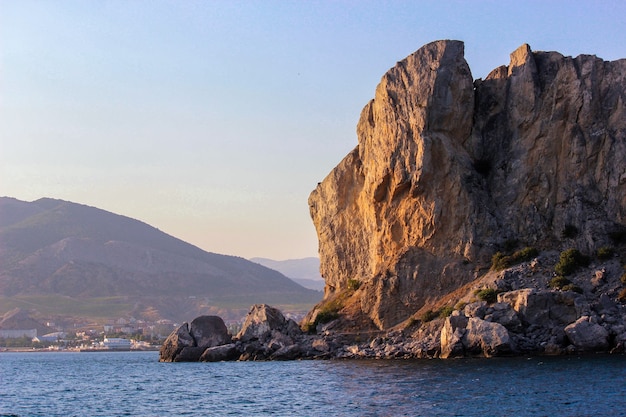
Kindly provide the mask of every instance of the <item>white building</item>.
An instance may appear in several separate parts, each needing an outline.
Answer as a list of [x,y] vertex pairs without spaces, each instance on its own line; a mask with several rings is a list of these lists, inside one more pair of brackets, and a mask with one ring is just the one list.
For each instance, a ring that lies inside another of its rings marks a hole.
[[112,350],[130,350],[131,345],[131,341],[127,339],[121,338],[105,338],[102,344],[105,348]]

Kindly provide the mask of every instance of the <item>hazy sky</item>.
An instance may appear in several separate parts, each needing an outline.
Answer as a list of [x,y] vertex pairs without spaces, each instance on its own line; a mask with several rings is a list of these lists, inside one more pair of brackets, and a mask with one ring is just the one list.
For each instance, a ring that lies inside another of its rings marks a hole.
[[462,39],[474,78],[484,78],[490,70],[509,61],[509,53],[525,42],[535,50],[555,50],[567,55],[594,54],[608,61],[626,57],[626,1],[266,1],[46,1],[0,0],[0,194],[28,201],[44,197],[65,199],[136,218],[209,251],[246,257],[262,256],[279,260],[317,255],[317,240],[306,200],[316,185],[357,143],[355,128],[361,109],[372,97],[382,75],[397,62],[431,40]]

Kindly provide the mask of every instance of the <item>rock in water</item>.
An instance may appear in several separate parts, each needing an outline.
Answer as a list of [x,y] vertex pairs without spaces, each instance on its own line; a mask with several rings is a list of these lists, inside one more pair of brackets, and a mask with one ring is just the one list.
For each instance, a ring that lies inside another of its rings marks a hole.
[[[438,41],[425,45],[384,74],[373,98],[364,108],[357,126],[358,144],[309,195],[309,209],[318,234],[322,276],[326,279],[325,302],[337,299],[350,289],[359,288],[342,306],[344,313],[369,320],[382,330],[400,323],[425,305],[473,280],[477,269],[488,266],[492,255],[513,240],[542,249],[560,250],[570,246],[589,252],[610,243],[610,234],[626,222],[626,60],[606,62],[594,56],[565,57],[557,52],[534,52],[525,44],[512,53],[510,64],[493,70],[485,80],[474,80],[464,57],[464,44],[458,41]],[[313,319],[321,307],[308,316]]]
[[193,361],[198,361],[205,350],[208,348],[227,344],[231,342],[231,337],[222,319],[217,316],[201,316],[194,319],[190,325],[184,323],[177,329],[171,333],[161,347],[159,361],[164,362]]
[[183,348],[195,346],[195,341],[189,332],[188,323],[184,323],[171,333],[160,348],[160,354],[159,361],[164,362],[173,362],[182,350]]
[[585,351],[591,351],[605,349],[609,346],[608,339],[609,334],[605,328],[598,324],[591,322],[589,317],[583,316],[565,328],[565,333],[574,346],[580,350]]
[[248,342],[253,340],[257,340],[264,343],[273,337],[277,335],[285,337],[294,337],[301,334],[299,327],[293,320],[287,320],[279,310],[266,304],[253,305],[246,317],[243,326],[235,338],[242,342]]
[[208,348],[227,344],[231,342],[231,337],[222,318],[215,316],[210,316],[206,315],[195,318],[190,325],[190,333],[196,343],[196,346],[204,348]]
[[511,344],[509,334],[505,327],[498,323],[487,322],[478,318],[470,318],[468,322],[467,329],[463,337],[463,344],[468,352],[485,356],[486,357],[504,354],[511,352]]

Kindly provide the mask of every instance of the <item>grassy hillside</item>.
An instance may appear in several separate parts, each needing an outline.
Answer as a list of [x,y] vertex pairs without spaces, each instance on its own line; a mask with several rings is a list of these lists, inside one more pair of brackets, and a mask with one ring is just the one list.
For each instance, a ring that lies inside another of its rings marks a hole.
[[321,297],[321,293],[306,289],[274,270],[238,257],[210,253],[162,232],[142,222],[92,207],[54,199],[41,199],[30,203],[4,197],[0,201],[0,295],[2,302],[0,310],[30,306],[50,313],[86,316],[115,316],[127,311],[149,311],[164,318],[202,310],[203,306],[214,305],[239,307],[261,302],[283,305],[313,306]]

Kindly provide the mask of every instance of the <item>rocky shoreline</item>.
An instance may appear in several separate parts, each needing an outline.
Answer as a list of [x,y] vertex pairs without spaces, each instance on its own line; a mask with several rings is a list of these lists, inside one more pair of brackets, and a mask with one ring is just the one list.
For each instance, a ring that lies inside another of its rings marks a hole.
[[[216,316],[201,316],[193,320],[191,325],[185,323],[169,336],[160,351],[160,362],[195,362],[340,359],[427,359],[461,357],[481,357],[531,355],[557,355],[599,352],[606,353],[624,353],[624,341],[622,337],[616,344],[610,344],[609,332],[586,315],[565,328],[564,332],[551,330],[546,332],[538,331],[540,326],[535,325],[530,331],[532,335],[526,338],[517,334],[511,335],[502,324],[460,314],[454,314],[444,320],[437,319],[419,333],[425,338],[418,338],[406,331],[381,332],[373,337],[371,332],[353,333],[334,333],[328,330],[316,335],[309,335],[294,327],[295,322],[286,319],[288,330],[283,323],[268,321],[259,322],[247,328],[247,336],[226,336],[225,343],[216,344],[208,343],[206,339],[196,342],[197,335],[222,320]],[[467,306],[471,310],[492,314],[499,311],[500,317],[510,316],[510,310],[499,303],[492,307],[488,307],[483,302]],[[283,316],[278,310],[266,305],[254,305],[250,314],[268,311],[275,317]],[[570,343],[563,344],[565,338],[570,338]],[[540,298],[546,295],[537,293]]]
[[626,315],[625,308],[602,296],[598,305],[588,306],[580,294],[569,291],[522,289],[499,294],[497,302],[490,304],[484,301],[469,303],[461,310],[454,310],[447,318],[438,318],[429,322],[412,324],[401,330],[350,332],[333,331],[334,322],[318,327],[319,333],[313,335],[303,332],[295,321],[285,318],[279,310],[264,304],[253,306],[241,331],[233,338],[227,331],[222,319],[216,316],[202,316],[182,325],[171,334],[161,348],[159,360],[163,362],[198,362],[316,359],[402,359],[505,356],[522,355],[555,355],[597,352],[612,353],[624,353],[626,334],[623,322]]
[[[570,277],[576,284],[572,290],[548,289],[553,254],[547,253],[521,264],[496,272],[489,272],[470,286],[454,301],[456,305],[430,320],[426,317],[412,319],[390,330],[362,329],[350,332],[346,317],[341,316],[324,324],[318,324],[311,334],[304,331],[295,321],[288,319],[276,308],[263,304],[252,306],[240,331],[235,337],[229,334],[221,318],[214,316],[202,316],[182,325],[169,336],[160,350],[160,362],[207,361],[235,361],[317,359],[402,359],[509,356],[522,355],[563,355],[595,352],[624,353],[626,342],[626,306],[617,298],[622,286],[619,279],[622,269],[619,260],[611,260],[582,269]],[[478,300],[478,288],[491,289],[496,299]]]

